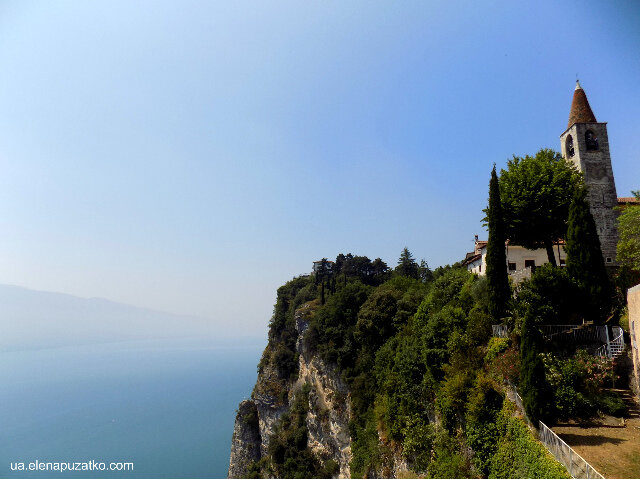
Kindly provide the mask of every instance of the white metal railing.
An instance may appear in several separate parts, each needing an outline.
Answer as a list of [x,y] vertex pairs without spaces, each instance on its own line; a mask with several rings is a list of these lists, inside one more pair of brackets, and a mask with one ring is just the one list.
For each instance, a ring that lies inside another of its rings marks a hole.
[[564,441],[541,421],[539,421],[539,439],[545,446],[550,453],[555,457],[557,461],[564,465],[571,476],[575,479],[605,479],[603,475],[599,473]]
[[604,344],[595,351],[595,355],[602,357],[614,358],[620,355],[624,350],[624,332],[622,328],[615,325],[612,329],[613,335],[613,339],[609,340],[606,344]]
[[[539,440],[554,457],[559,462],[565,467],[573,479],[606,479],[600,474],[594,468],[554,432],[541,421],[538,421]],[[505,381],[513,393],[513,400],[527,422],[531,425],[524,406],[523,401],[514,384],[509,381]]]
[[509,337],[509,333],[508,326],[503,324],[498,324],[500,325],[492,325],[492,332],[494,337],[507,338]]

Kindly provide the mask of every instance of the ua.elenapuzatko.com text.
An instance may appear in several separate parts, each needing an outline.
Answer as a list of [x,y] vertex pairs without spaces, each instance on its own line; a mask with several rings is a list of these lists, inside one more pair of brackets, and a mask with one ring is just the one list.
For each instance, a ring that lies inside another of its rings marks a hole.
[[83,472],[90,471],[133,471],[134,467],[134,462],[112,462],[108,463],[95,461],[95,460],[80,462],[73,462],[69,461],[63,462],[53,462],[36,460],[31,462],[10,462],[10,471],[60,471],[58,472],[75,471]]

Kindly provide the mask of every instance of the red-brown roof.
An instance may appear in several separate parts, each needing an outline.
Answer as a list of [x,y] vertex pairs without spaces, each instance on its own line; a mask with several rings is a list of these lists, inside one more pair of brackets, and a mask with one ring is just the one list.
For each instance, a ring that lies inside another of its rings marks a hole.
[[577,123],[587,123],[596,122],[595,116],[588,102],[586,94],[578,82],[576,82],[576,89],[575,87],[568,123],[568,128]]
[[634,197],[620,197],[616,200],[618,201],[618,205],[635,204],[639,204],[640,206],[640,200]]

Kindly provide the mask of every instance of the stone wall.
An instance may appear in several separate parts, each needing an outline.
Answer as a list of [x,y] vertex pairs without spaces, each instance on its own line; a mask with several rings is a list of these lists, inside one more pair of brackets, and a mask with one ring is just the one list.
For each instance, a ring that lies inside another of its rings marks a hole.
[[[614,209],[617,205],[617,195],[610,154],[606,123],[576,123],[563,133],[561,137],[561,146],[563,156],[572,162],[584,175],[584,179],[587,186],[587,197],[597,228],[604,260],[607,266],[616,266],[616,247],[618,239],[617,222],[618,211]],[[589,150],[584,136],[589,129],[598,140],[598,148]],[[573,137],[575,152],[573,157],[567,156],[566,145],[566,140],[569,135]]]
[[628,302],[629,323],[631,342],[631,352],[634,366],[635,386],[634,388],[639,400],[640,398],[640,315],[640,285],[638,285],[628,290],[627,298]]

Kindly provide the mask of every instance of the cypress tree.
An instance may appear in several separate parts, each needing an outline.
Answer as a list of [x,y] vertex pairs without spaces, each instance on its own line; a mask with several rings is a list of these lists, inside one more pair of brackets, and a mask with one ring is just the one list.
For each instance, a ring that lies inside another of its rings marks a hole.
[[505,245],[506,238],[498,179],[494,164],[489,185],[489,202],[487,211],[488,237],[486,260],[486,269],[488,293],[488,305],[489,313],[497,322],[506,315],[511,294],[508,278]]
[[599,239],[595,223],[586,198],[586,190],[582,187],[574,195],[569,211],[567,238],[565,247],[567,255],[567,271],[578,287],[579,303],[582,307],[582,314],[587,321],[604,322],[611,311],[611,287],[604,263]]
[[527,415],[537,429],[539,420],[548,421],[552,419],[550,412],[553,395],[552,391],[547,381],[543,362],[540,356],[542,345],[542,337],[536,325],[535,315],[529,309],[524,318],[521,330],[520,357],[521,363],[520,390]]

